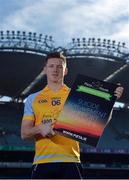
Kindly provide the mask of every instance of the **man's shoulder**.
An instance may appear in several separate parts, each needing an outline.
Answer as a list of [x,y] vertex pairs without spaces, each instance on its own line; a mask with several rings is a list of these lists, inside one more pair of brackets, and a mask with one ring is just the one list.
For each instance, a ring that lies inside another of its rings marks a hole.
[[30,94],[27,98],[27,99],[32,100],[34,100],[36,96],[37,97],[42,91],[41,89],[40,91]]
[[63,90],[68,91],[72,90],[65,84],[64,83]]

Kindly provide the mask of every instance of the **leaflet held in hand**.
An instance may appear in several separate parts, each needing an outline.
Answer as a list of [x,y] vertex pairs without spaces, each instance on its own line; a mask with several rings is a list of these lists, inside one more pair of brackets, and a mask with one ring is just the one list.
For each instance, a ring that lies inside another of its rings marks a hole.
[[112,109],[115,102],[116,98],[114,95],[114,91],[117,87],[117,85],[113,84],[100,80],[79,74],[77,76],[66,101],[63,109],[60,114],[56,123],[54,129],[60,133],[60,134],[76,140],[90,145],[96,147],[100,138],[102,135],[105,127],[107,123]]

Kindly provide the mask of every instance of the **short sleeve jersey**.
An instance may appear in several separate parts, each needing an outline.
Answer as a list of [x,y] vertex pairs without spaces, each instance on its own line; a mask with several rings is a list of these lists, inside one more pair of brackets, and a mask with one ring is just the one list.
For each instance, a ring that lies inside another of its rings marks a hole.
[[[28,97],[26,102],[25,105],[24,111],[23,120],[29,121],[33,121],[35,125],[39,125],[40,123],[51,122],[52,122],[53,125],[58,119],[59,114],[63,108],[65,102],[68,96],[70,89],[65,85],[57,92],[52,91],[47,85],[42,91],[33,94]],[[45,163],[54,162],[80,162],[80,152],[79,143],[76,141],[66,137],[56,134],[50,138],[46,138],[40,137],[35,139],[35,155],[33,164]]]

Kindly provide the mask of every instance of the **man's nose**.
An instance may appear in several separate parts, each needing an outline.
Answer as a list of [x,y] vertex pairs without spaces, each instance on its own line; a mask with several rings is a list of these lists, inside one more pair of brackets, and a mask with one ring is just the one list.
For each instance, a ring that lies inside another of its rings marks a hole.
[[56,65],[54,68],[55,73],[56,72],[58,71],[58,67]]

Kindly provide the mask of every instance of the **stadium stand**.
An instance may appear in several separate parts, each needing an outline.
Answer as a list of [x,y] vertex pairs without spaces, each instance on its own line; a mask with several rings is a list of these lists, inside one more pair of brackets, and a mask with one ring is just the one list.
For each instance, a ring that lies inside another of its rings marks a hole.
[[81,144],[81,157],[83,169],[83,177],[89,179],[103,179],[107,178],[114,179],[112,178],[120,179],[129,178],[129,120],[128,122],[129,116],[129,79],[128,75],[129,69],[129,50],[125,45],[125,43],[117,43],[111,40],[90,38],[74,39],[70,42],[66,48],[62,47],[56,47],[52,38],[44,35],[30,32],[29,33],[17,31],[8,31],[6,32],[0,31],[0,84],[2,85],[0,88],[0,96],[8,96],[11,98],[10,102],[0,102],[0,178],[7,179],[26,179],[30,178],[31,163],[32,163],[34,152],[34,145],[33,141],[25,141],[21,140],[20,133],[21,121],[23,113],[24,103],[25,98],[30,94],[41,89],[45,86],[46,80],[45,76],[42,73],[42,67],[47,53],[55,50],[63,52],[66,56],[68,60],[68,63],[69,73],[65,80],[67,84],[71,87],[77,74],[80,73],[113,83],[120,82],[125,89],[123,97],[119,101],[124,104],[124,108],[114,108],[113,118],[112,119],[105,129],[102,137],[97,148],[94,148],[87,145]]
[[[127,177],[129,170],[129,156],[128,158],[129,150],[129,134],[128,136],[129,128],[129,123],[128,119],[129,115],[129,109],[118,109],[114,111],[113,118],[106,128],[101,139],[97,148],[94,148],[84,144],[81,144],[81,155],[84,177],[93,178],[115,177],[120,178]],[[0,105],[0,135],[1,133],[0,140],[0,171],[1,171],[0,178],[5,178],[3,177],[10,178],[29,178],[32,160],[33,160],[34,148],[33,142],[25,141],[21,140],[20,135],[20,128],[23,110],[23,104],[8,102],[10,103],[5,103]],[[108,173],[110,170],[110,174]]]

